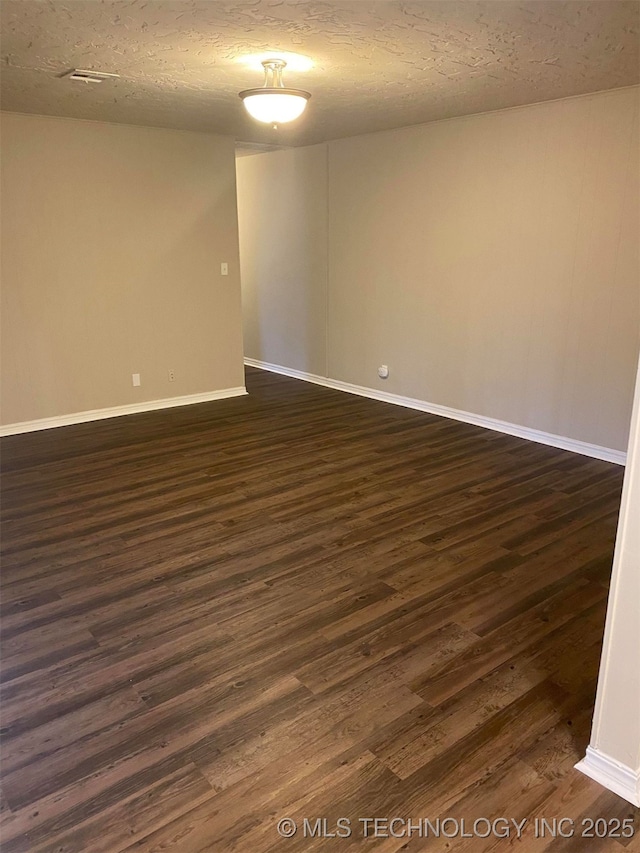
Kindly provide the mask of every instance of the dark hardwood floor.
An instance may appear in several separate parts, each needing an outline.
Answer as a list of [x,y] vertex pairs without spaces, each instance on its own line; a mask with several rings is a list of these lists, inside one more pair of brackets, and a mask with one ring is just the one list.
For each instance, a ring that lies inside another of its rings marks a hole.
[[[482,429],[249,369],[246,397],[11,437],[3,440],[2,759],[2,851],[54,853],[333,851],[639,851],[639,812],[573,769],[588,743],[623,470],[616,466]],[[596,817],[610,821],[634,819],[635,838],[581,838]],[[536,820],[572,819],[574,837],[535,836]],[[526,820],[520,840],[486,833],[486,820]],[[401,822],[441,819],[439,838]],[[299,824],[294,838],[279,837],[277,822],[290,816]],[[326,837],[339,818],[351,820],[351,837]],[[390,826],[359,823],[372,817],[403,819]],[[305,838],[304,818],[319,833]]]

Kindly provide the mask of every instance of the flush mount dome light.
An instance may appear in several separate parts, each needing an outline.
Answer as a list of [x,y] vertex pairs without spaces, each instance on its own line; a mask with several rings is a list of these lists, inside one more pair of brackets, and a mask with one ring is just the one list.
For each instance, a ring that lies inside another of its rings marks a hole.
[[306,91],[298,89],[285,88],[282,81],[282,72],[287,63],[281,59],[267,59],[262,62],[265,72],[265,81],[263,87],[250,89],[240,92],[239,96],[243,101],[245,107],[251,116],[259,121],[276,126],[281,123],[285,123],[295,120],[302,114],[311,95]]

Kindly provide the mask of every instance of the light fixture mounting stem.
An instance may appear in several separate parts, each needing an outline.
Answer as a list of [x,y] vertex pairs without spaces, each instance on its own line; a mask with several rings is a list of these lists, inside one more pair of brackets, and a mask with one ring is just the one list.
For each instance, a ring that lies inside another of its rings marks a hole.
[[279,59],[268,59],[261,62],[265,70],[265,77],[264,88],[285,88],[282,79],[282,73],[286,65],[286,61]]

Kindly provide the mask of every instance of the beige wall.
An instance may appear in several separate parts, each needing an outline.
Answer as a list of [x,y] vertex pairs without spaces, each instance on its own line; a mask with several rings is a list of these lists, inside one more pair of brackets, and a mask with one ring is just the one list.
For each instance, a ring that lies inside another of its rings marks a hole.
[[[256,320],[256,313],[278,286],[281,273],[299,267],[298,219],[287,206],[288,195],[280,198],[281,215],[270,249],[270,268],[258,275],[254,239],[242,234],[243,287],[259,290],[246,305],[245,329],[260,321],[262,336],[249,335],[246,356],[425,401],[621,451],[626,448],[640,336],[638,236],[638,89],[629,89],[330,142],[328,146],[328,191],[321,156],[316,168],[296,174],[293,161],[306,157],[301,150],[243,158],[238,165],[240,209],[252,203],[252,230],[266,227],[270,207],[264,190],[276,177],[296,185],[296,195],[314,194],[305,228],[320,234],[328,227],[328,290],[324,294],[322,276],[299,278],[300,299],[326,301],[329,313],[317,309],[311,340],[328,339],[327,371],[308,369],[300,345],[290,351],[281,343],[284,361],[278,361],[271,338],[284,335],[289,318],[286,300],[281,300],[277,334],[265,314]],[[376,371],[381,362],[390,366],[390,379],[379,380]],[[287,288],[296,291],[295,275]]]
[[[212,135],[10,114],[2,115],[2,423],[6,424],[243,386],[239,266],[233,140]],[[229,277],[220,277],[220,262],[229,263]],[[141,387],[132,387],[132,373],[141,373]],[[168,370],[175,370],[176,381],[168,382]]]
[[320,145],[270,153],[266,162],[262,155],[238,157],[238,199],[245,348],[246,354],[260,353],[261,360],[280,365],[295,365],[297,369],[316,374],[326,374],[327,200],[327,146]]

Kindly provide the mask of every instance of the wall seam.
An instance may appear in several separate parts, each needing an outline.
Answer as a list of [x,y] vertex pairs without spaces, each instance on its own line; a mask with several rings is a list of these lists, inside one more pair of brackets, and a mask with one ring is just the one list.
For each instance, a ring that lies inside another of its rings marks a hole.
[[326,258],[325,281],[325,376],[329,379],[329,349],[330,345],[329,326],[329,290],[331,277],[330,254],[330,201],[329,197],[330,191],[330,162],[329,149],[330,143],[326,142],[326,148],[325,169],[326,173],[325,182],[325,241],[326,245],[325,250]]

